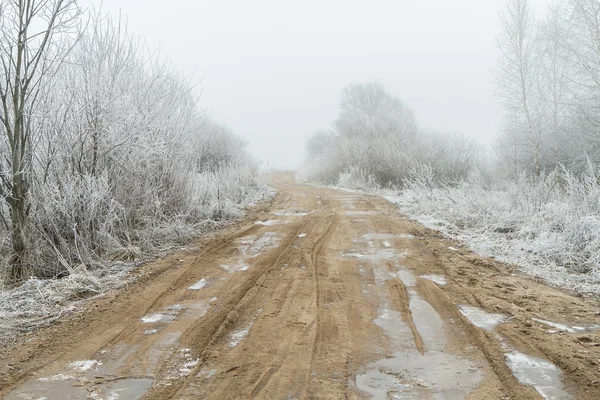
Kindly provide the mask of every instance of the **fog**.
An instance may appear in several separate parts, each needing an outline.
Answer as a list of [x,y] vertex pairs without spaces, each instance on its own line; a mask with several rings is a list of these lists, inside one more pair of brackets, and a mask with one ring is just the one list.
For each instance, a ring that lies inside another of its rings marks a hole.
[[[144,37],[150,47],[157,48],[177,66],[201,82],[202,103],[214,118],[248,139],[250,151],[259,159],[280,168],[294,168],[302,161],[305,139],[316,130],[327,128],[337,113],[341,89],[351,83],[378,81],[413,108],[421,126],[443,131],[460,132],[489,144],[496,134],[499,118],[499,106],[491,73],[498,55],[494,37],[499,28],[498,15],[502,0],[367,1],[305,1],[294,4],[272,0],[240,1],[178,1],[176,6],[166,6],[163,0],[103,0],[103,9],[113,14],[121,12],[128,20],[130,30]],[[99,5],[100,1],[88,0],[87,4]]]

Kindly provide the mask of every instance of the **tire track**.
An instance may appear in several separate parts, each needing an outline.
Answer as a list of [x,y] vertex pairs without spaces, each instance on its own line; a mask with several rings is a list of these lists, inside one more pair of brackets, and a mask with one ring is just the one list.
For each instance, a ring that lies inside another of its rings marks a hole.
[[[251,279],[247,279],[243,288],[230,305],[216,317],[217,321],[211,324],[212,328],[203,342],[195,345],[195,352],[201,361],[198,365],[194,367],[188,377],[171,383],[171,385],[165,388],[152,390],[147,396],[148,399],[160,399],[171,398],[178,395],[181,391],[193,378],[203,366],[207,359],[207,353],[210,348],[217,346],[220,340],[229,331],[229,327],[235,323],[239,314],[237,310],[245,300],[250,291],[254,288],[260,286],[266,275],[270,273],[274,268],[280,265],[281,261],[291,249],[295,239],[309,221],[309,217],[303,217],[305,218],[296,230],[294,234],[289,237],[283,248],[278,254],[274,261],[263,271],[257,274]],[[187,336],[198,330],[201,325],[206,325],[201,318],[198,323],[188,328],[182,336],[181,340],[185,340]]]
[[390,296],[391,304],[394,308],[401,313],[403,321],[408,325],[412,333],[415,346],[421,355],[425,354],[425,349],[423,340],[418,330],[414,321],[412,311],[410,307],[410,294],[409,294],[406,286],[398,279],[386,280],[386,286]]

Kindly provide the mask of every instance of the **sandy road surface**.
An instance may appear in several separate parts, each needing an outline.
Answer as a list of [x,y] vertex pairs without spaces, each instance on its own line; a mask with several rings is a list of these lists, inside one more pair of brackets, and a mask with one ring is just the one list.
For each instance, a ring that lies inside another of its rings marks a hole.
[[0,358],[0,395],[7,399],[246,399],[353,398],[404,399],[600,399],[600,336],[595,325],[600,323],[598,302],[572,296],[516,274],[506,267],[478,257],[401,216],[388,202],[375,197],[296,184],[290,175],[278,175],[273,180],[279,192],[271,211],[201,242],[195,247],[143,267],[137,284],[89,303],[84,312],[29,336],[4,351]]

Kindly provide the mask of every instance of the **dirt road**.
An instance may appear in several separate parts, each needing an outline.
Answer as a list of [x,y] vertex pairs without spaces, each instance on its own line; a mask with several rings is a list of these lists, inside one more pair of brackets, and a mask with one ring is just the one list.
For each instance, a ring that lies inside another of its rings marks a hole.
[[272,184],[280,191],[270,212],[199,242],[195,246],[141,268],[136,284],[88,303],[84,311],[20,340],[0,356],[0,395],[7,399],[247,399],[348,398],[405,399],[600,399],[600,365],[599,302],[570,295],[514,273],[507,267],[479,257],[402,217],[386,200],[359,194],[296,184],[290,175],[277,175]]

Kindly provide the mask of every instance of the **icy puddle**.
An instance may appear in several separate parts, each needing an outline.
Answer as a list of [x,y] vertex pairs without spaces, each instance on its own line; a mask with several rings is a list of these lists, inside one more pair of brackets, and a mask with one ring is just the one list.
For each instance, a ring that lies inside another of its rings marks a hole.
[[362,260],[377,263],[382,261],[386,261],[400,258],[401,259],[406,257],[407,253],[403,252],[398,253],[397,251],[387,248],[382,249],[373,249],[368,252],[354,252],[356,251],[343,252],[341,253],[344,257],[361,259]]
[[271,213],[277,216],[296,217],[306,216],[312,213],[312,211],[308,211],[288,210],[282,210],[278,211],[274,211]]
[[383,213],[380,211],[345,211],[344,214],[348,216],[368,216],[379,215]]
[[242,256],[252,257],[256,257],[263,254],[269,250],[278,246],[280,240],[278,235],[274,232],[265,232],[262,236],[258,237],[254,235],[247,236],[238,240],[239,245],[238,249]]
[[557,329],[559,331],[565,331],[569,333],[581,333],[593,331],[600,329],[600,325],[594,325],[576,326],[553,322],[538,318],[532,318],[532,320],[553,328]]
[[445,276],[439,275],[421,275],[420,278],[432,281],[438,285],[439,286],[443,286],[447,285],[447,281]]
[[[506,343],[502,343],[506,352],[505,357],[507,365],[511,370],[513,374],[522,385],[531,386],[545,399],[550,400],[565,400],[572,399],[572,396],[563,389],[563,385],[561,379],[561,370],[549,361],[539,358],[523,354],[512,349]],[[476,326],[489,331],[493,331],[496,326],[508,320],[508,316],[501,314],[491,314],[477,307],[465,305],[459,306],[460,312],[472,322]],[[499,334],[498,338],[502,340]],[[545,322],[550,321],[539,320]]]
[[151,387],[153,380],[148,378],[114,379],[115,375],[106,376],[98,371],[98,367],[103,364],[95,360],[84,360],[70,363],[67,367],[72,372],[68,374],[59,374],[30,381],[23,385],[18,389],[3,398],[10,400],[21,400],[25,399],[38,400],[61,400],[65,399],[74,400],[100,399],[123,400],[136,400],[142,398]]
[[145,323],[146,324],[158,323],[160,322],[165,323],[169,323],[175,320],[177,316],[177,313],[170,314],[158,313],[154,313],[145,316],[141,318],[141,322]]
[[[5,398],[11,400],[29,399],[34,400],[93,399],[102,400],[136,400],[142,398],[152,386],[154,369],[166,355],[175,353],[182,331],[160,331],[177,318],[184,319],[189,318],[194,320],[205,315],[210,305],[216,298],[200,300],[187,300],[180,303],[168,306],[159,312],[149,314],[141,318],[143,336],[139,344],[133,345],[118,344],[97,353],[95,359],[76,360],[64,365],[60,373],[41,377],[27,382]],[[170,377],[187,376],[199,362],[191,353],[189,349],[182,349],[169,369]],[[143,342],[149,335],[159,335],[148,348],[144,347]],[[144,363],[131,363],[137,358],[145,359]],[[121,370],[126,364],[130,368],[126,372]]]
[[230,273],[245,271],[249,269],[249,265],[248,264],[243,262],[239,262],[239,263],[232,265],[221,265],[221,268]]
[[400,234],[380,233],[371,233],[367,234],[362,234],[361,238],[368,241],[369,240],[382,240],[403,239],[414,239],[414,236],[409,234]]
[[259,221],[255,222],[255,225],[268,226],[272,226],[276,225],[285,224],[286,222],[287,221],[277,220],[268,220],[266,221]]
[[209,282],[208,281],[206,278],[202,278],[202,279],[198,281],[192,285],[188,287],[188,290],[198,290],[202,289],[207,286]]
[[374,266],[375,282],[379,286],[388,279],[399,277],[409,289],[408,293],[410,298],[409,305],[411,310],[413,321],[424,346],[423,353],[417,350],[411,329],[403,319],[401,313],[391,308],[384,294],[381,298],[381,307],[374,322],[387,335],[393,353],[368,365],[357,375],[355,380],[357,389],[375,399],[445,399],[452,400],[465,399],[482,381],[483,375],[470,360],[445,353],[446,340],[444,322],[432,306],[427,302],[411,287],[416,283],[416,279],[410,271],[400,267],[397,272],[391,274],[382,266]]
[[37,400],[62,400],[66,399],[73,400],[102,399],[109,400],[136,400],[142,398],[146,392],[150,389],[153,381],[150,379],[122,379],[111,382],[96,384],[86,388],[80,380],[72,379],[67,380],[50,382],[46,381],[31,382],[23,386],[18,390],[5,397],[6,400],[22,400],[26,399]]
[[233,348],[237,346],[248,334],[250,330],[254,323],[250,323],[248,326],[242,329],[235,331],[230,334],[230,339],[228,343],[229,347]]
[[515,376],[521,384],[534,387],[539,394],[545,399],[550,400],[565,400],[572,399],[572,396],[564,390],[561,380],[561,370],[553,364],[545,360],[539,358],[533,357],[514,351],[505,354],[507,364]]
[[486,330],[491,331],[498,325],[508,320],[508,316],[501,314],[495,314],[489,313],[480,308],[468,305],[461,305],[458,307],[460,312],[476,326],[482,328]]

